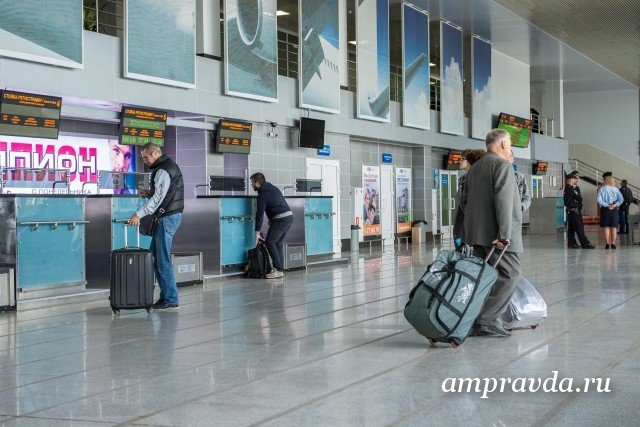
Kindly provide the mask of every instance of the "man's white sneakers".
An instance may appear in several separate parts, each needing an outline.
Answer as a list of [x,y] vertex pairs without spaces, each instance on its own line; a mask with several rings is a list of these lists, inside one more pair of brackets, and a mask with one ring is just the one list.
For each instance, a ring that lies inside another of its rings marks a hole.
[[280,278],[284,276],[283,272],[277,270],[273,268],[272,268],[270,272],[266,276],[267,279],[273,279]]

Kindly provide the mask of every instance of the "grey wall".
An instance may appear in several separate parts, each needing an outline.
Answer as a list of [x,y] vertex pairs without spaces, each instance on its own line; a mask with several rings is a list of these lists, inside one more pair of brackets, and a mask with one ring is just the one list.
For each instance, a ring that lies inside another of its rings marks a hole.
[[571,144],[589,144],[611,153],[618,157],[636,165],[640,165],[639,151],[640,131],[640,92],[636,90],[621,90],[583,93],[565,93],[565,136]]

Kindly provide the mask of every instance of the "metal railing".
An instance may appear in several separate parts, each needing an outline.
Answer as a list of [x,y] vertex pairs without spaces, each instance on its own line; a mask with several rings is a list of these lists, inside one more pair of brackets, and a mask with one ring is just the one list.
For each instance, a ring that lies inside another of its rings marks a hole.
[[[569,164],[572,169],[577,171],[580,177],[597,186],[603,183],[602,175],[605,171],[601,170],[576,159],[570,159]],[[632,192],[635,204],[640,200],[640,187],[628,183],[627,186]],[[622,179],[615,176],[614,177],[618,186]]]
[[535,133],[549,136],[554,137],[554,119],[542,116],[538,114],[530,113],[530,118],[532,122],[532,129],[533,133]]

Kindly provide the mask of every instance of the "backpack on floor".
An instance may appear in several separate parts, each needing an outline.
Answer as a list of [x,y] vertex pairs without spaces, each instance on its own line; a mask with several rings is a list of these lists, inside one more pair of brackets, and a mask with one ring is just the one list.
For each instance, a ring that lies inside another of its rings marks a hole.
[[247,263],[247,268],[245,273],[245,277],[259,279],[264,278],[271,270],[271,264],[268,252],[264,244],[260,242],[256,246],[255,248],[248,250]]

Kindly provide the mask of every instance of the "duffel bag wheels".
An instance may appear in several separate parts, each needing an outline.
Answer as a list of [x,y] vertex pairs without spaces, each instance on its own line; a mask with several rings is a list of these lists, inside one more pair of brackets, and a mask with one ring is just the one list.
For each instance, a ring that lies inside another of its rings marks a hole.
[[458,348],[461,344],[455,341],[452,341],[451,344],[453,348]]
[[536,329],[538,325],[538,324],[534,325],[531,325],[531,329]]
[[437,345],[436,344],[436,341],[432,339],[428,339],[429,343],[433,346]]

